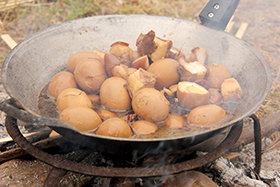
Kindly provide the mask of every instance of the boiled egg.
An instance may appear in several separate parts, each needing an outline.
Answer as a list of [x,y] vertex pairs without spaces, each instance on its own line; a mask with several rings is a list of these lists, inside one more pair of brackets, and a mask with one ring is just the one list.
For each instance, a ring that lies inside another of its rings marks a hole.
[[93,108],[93,107],[92,103],[85,92],[79,89],[75,88],[68,88],[60,93],[57,98],[56,104],[59,111],[62,111],[67,108],[71,106],[84,106],[89,108]]
[[188,122],[194,125],[201,126],[209,126],[214,125],[222,121],[227,115],[225,111],[219,106],[212,104],[208,105],[206,105],[200,106],[195,108],[188,114],[187,119]]
[[99,93],[99,90],[101,85],[105,80],[107,77],[107,75],[104,67],[99,61],[92,59],[88,59],[80,62],[76,67],[74,71],[74,76],[77,83],[84,91],[90,94],[94,94]]
[[156,77],[156,81],[155,88],[159,90],[160,90],[164,87],[168,87],[174,84],[178,83],[179,79],[179,75],[177,71],[177,68],[179,64],[176,60],[167,58],[163,59],[158,60],[151,64],[147,70],[149,72],[155,75]]
[[67,62],[67,67],[69,71],[73,73],[78,63],[82,61],[82,60],[89,59],[95,59],[102,63],[103,62],[104,64],[103,59],[103,57],[101,57],[97,54],[93,52],[85,51],[80,51],[78,52],[77,52],[70,56]]
[[136,93],[132,99],[132,106],[135,113],[142,119],[147,120],[153,122],[159,122],[163,121],[168,117],[169,113],[169,107],[170,103],[169,102],[162,93],[154,88],[143,88],[137,92]]
[[158,126],[155,124],[151,122],[143,120],[138,120],[140,121],[137,121],[131,125],[132,130],[133,128],[134,133],[139,134],[151,134],[155,133],[158,129]]
[[63,71],[58,73],[54,76],[53,77],[48,87],[48,94],[53,97],[55,98],[64,90],[68,88],[76,88],[78,87],[74,78],[74,76],[73,74],[69,72]]
[[100,100],[102,105],[106,108],[110,110],[117,111],[125,111],[130,109],[131,107],[131,99],[129,93],[127,89],[127,82],[123,78],[117,77],[111,77],[107,79],[106,79],[102,85],[100,89]]
[[110,118],[104,121],[99,127],[96,132],[96,134],[101,135],[115,137],[128,138],[132,136],[132,131],[129,125],[124,120],[120,118],[114,117],[115,118]]
[[189,110],[193,109],[195,107],[202,105],[208,104],[210,97],[209,91],[207,90],[203,87],[193,82],[184,81],[178,83],[177,91],[177,95],[179,103],[181,107]]
[[92,131],[96,129],[102,122],[101,118],[99,116],[94,110],[87,107],[81,106],[73,106],[71,107],[66,108],[68,109],[63,110],[59,116],[59,120],[60,119],[67,122],[77,128],[79,131],[86,132]]
[[165,123],[165,125],[171,128],[178,128],[176,129],[183,128],[185,125],[184,119],[181,115],[175,114],[169,114],[169,115]]

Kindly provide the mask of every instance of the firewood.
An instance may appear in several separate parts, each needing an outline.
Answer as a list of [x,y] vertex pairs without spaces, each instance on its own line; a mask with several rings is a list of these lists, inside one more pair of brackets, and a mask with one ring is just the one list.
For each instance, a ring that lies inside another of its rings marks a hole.
[[[29,142],[33,143],[43,139],[46,139],[49,135],[51,131],[52,130],[45,130],[43,131],[35,132],[23,134],[23,135]],[[12,147],[15,146],[15,143],[11,137],[8,137],[0,139],[0,151],[2,151],[8,148],[8,147]]]
[[[57,136],[45,139],[37,142],[33,144],[36,147],[43,150],[45,149],[52,148],[56,146],[61,145],[67,142],[68,142],[68,140],[64,138],[60,135],[58,136]],[[0,163],[16,158],[29,154],[27,153],[19,147],[13,149],[0,153]]]
[[241,169],[234,166],[231,162],[227,160],[222,157],[220,157],[220,158],[211,163],[210,167],[208,168],[215,170],[219,175],[222,181],[220,182],[224,183],[229,184],[232,186],[254,186],[263,187],[267,187],[269,186],[262,181],[253,179],[247,176],[246,177],[246,173],[241,167]]
[[[276,131],[280,131],[280,111],[278,111],[261,120],[260,119],[261,133],[262,138],[263,138],[271,134]],[[236,151],[241,150],[243,146],[248,144],[254,142],[254,137],[253,124],[249,124],[245,126],[244,127],[242,133],[239,139],[231,149],[231,151]]]

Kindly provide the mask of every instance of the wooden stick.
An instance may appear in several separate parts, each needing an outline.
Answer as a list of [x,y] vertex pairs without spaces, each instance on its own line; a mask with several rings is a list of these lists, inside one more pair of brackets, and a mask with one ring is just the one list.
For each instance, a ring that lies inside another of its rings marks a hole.
[[12,49],[18,44],[12,39],[10,35],[6,34],[2,34],[4,35],[1,35],[1,37],[8,46]]
[[[37,142],[33,144],[36,147],[43,150],[43,149],[52,148],[56,146],[61,145],[67,142],[70,142],[60,135],[55,137],[45,139]],[[0,163],[13,159],[29,154],[27,153],[19,147],[13,149],[0,153]]]
[[234,16],[235,15],[233,15],[230,20],[225,30],[225,31],[229,33],[232,29],[235,23],[233,20]]
[[243,22],[235,35],[236,37],[241,39],[245,33],[246,30],[248,26],[248,23]]
[[232,22],[230,22],[225,30],[225,31],[229,33],[232,29],[235,23],[233,20]]
[[[32,143],[35,142],[36,142],[40,140],[48,138],[50,133],[51,133],[51,130],[45,130],[43,131],[35,132],[31,133],[23,134],[24,138],[25,136],[27,140]],[[15,145],[15,143],[11,137],[7,137],[7,138],[0,139],[0,151],[5,150],[6,150],[7,147],[11,147],[11,146]]]

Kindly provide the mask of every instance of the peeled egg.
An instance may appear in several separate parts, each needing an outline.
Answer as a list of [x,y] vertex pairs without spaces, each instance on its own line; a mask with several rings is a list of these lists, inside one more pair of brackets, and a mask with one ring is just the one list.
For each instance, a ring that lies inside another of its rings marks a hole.
[[166,126],[173,128],[183,128],[185,124],[184,119],[181,115],[175,114],[169,114],[169,115],[165,123]]
[[129,110],[131,107],[131,99],[129,95],[129,93],[127,89],[127,82],[123,78],[117,77],[111,77],[107,79],[106,79],[102,85],[100,89],[100,99],[101,103],[105,108],[116,111],[122,111]]
[[208,104],[210,98],[210,94],[208,90],[207,90],[203,87],[193,82],[190,82],[184,81],[178,83],[177,91],[177,95],[180,106],[186,109],[192,109],[195,107],[203,105]]
[[49,86],[48,87],[48,94],[53,97],[55,98],[64,90],[68,88],[77,88],[77,85],[73,74],[69,72],[63,72],[65,71],[61,72],[60,72],[55,75],[50,82]]
[[208,105],[206,105],[200,106],[195,108],[188,114],[187,119],[188,122],[194,125],[203,126],[210,126],[218,123],[222,121],[226,116],[227,115],[225,111],[220,107],[216,105],[212,104]]
[[102,122],[102,121],[98,114],[93,110],[87,107],[81,106],[72,106],[62,111],[59,117],[59,119],[63,120],[76,127],[79,131],[83,131],[87,132],[88,131],[92,131],[96,129]]
[[151,134],[155,133],[158,129],[157,125],[154,124],[154,123],[143,120],[138,120],[140,121],[137,121],[131,125],[131,126],[133,130],[136,134]]
[[104,121],[110,118],[114,117],[118,117],[117,113],[114,113],[114,112],[103,109],[99,110],[98,109],[97,113],[100,117],[102,120],[103,121]]
[[230,79],[225,79],[221,86],[221,93],[223,97],[224,102],[241,102],[242,100],[242,96],[243,92],[240,85],[236,79],[234,78],[228,78]]
[[207,75],[208,86],[211,88],[216,88],[220,89],[222,84],[223,83],[225,79],[231,78],[231,73],[228,67],[223,64],[218,63],[214,63],[208,66],[208,77]]
[[123,119],[115,117],[114,117],[106,120],[100,125],[96,132],[96,134],[101,135],[115,137],[128,138],[132,136],[132,131],[129,125]]
[[169,107],[170,103],[169,102],[162,93],[161,93],[157,90],[153,88],[143,88],[137,92],[134,96],[132,100],[132,106],[135,113],[142,119],[143,119],[154,122],[158,122],[163,121],[168,117],[169,113]]
[[99,103],[100,101],[100,96],[96,94],[87,94],[88,98],[90,99],[92,103]]
[[76,68],[77,64],[83,60],[88,59],[95,59],[102,63],[103,62],[103,58],[101,57],[97,54],[93,52],[85,51],[81,51],[77,52],[70,56],[67,62],[67,67],[70,72],[74,72],[75,68]]
[[90,94],[94,94],[99,93],[99,90],[101,85],[105,80],[107,77],[107,75],[104,67],[101,63],[96,60],[92,59],[88,59],[80,62],[76,67],[74,71],[74,76],[77,83],[84,91]]
[[166,87],[166,88],[172,85],[177,83],[179,80],[179,75],[177,71],[177,68],[179,64],[176,60],[167,58],[159,60],[158,60],[151,64],[147,70],[148,72],[153,73],[156,77],[156,81],[155,88],[159,90],[160,90],[164,87]]
[[93,108],[93,107],[92,103],[85,92],[79,89],[75,88],[68,88],[60,93],[57,98],[56,104],[59,111],[62,111],[67,108],[71,106],[84,106],[89,108]]

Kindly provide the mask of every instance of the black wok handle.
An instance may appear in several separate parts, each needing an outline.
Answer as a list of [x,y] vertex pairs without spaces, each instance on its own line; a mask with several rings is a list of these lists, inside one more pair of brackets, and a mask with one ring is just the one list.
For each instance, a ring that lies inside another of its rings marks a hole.
[[206,26],[214,29],[221,30],[225,30],[226,27],[236,9],[238,4],[239,4],[239,0],[210,0],[208,3],[201,12],[199,16],[201,23]]
[[73,126],[64,121],[54,118],[38,116],[31,114],[28,112],[20,108],[20,107],[14,99],[7,99],[9,100],[4,100],[0,102],[0,110],[4,112],[8,115],[15,118],[27,123],[34,125],[45,127],[47,126],[53,128],[61,128],[78,132],[78,130]]

